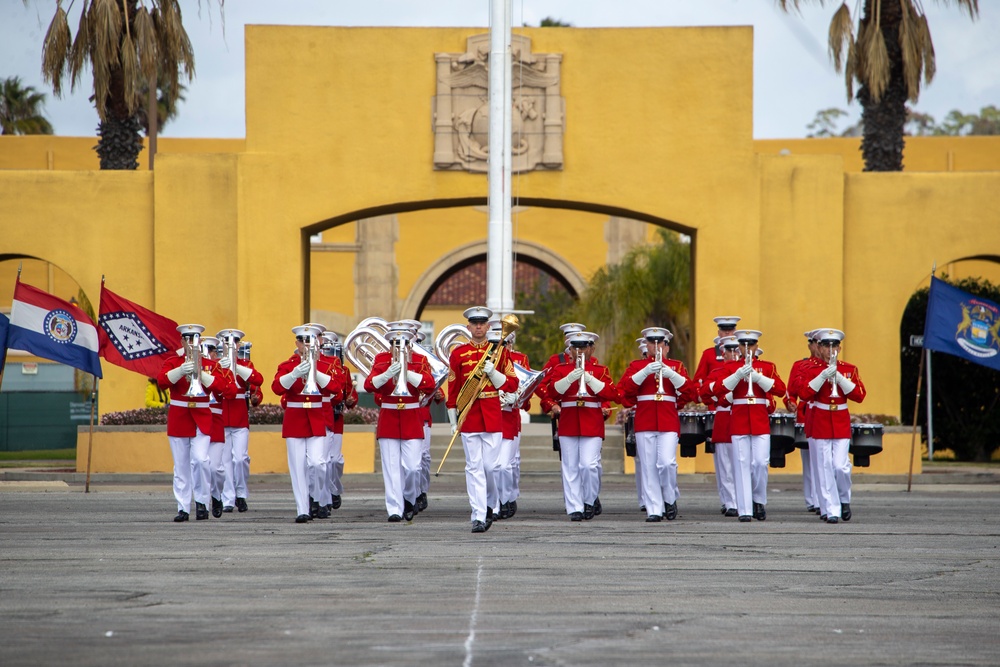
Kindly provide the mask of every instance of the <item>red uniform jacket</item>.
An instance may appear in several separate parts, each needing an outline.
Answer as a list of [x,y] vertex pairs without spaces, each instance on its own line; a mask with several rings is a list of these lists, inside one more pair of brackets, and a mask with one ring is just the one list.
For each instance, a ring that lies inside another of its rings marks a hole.
[[699,397],[702,403],[710,406],[712,401],[714,401],[714,397],[711,393],[706,391],[704,387],[709,376],[715,369],[720,367],[724,364],[724,360],[721,348],[714,346],[704,350],[692,379],[697,382],[700,388]]
[[732,405],[725,397],[725,393],[720,397],[715,396],[714,391],[716,386],[720,385],[727,375],[724,366],[720,365],[714,368],[705,380],[701,390],[703,394],[710,393],[715,407],[715,414],[712,432],[712,441],[716,443],[731,443],[730,427],[731,423],[731,409]]
[[607,368],[596,363],[590,357],[585,364],[585,370],[599,380],[606,384],[596,396],[584,383],[586,398],[578,398],[580,381],[572,383],[566,391],[560,395],[555,388],[555,382],[564,378],[577,367],[573,360],[555,366],[549,374],[550,380],[550,397],[558,401],[561,408],[558,429],[559,436],[576,437],[605,437],[605,420],[602,409],[604,402],[620,402],[619,392]]
[[421,375],[418,385],[407,382],[410,397],[395,397],[391,395],[396,386],[396,379],[392,378],[380,387],[375,387],[371,379],[385,372],[392,364],[392,352],[382,352],[375,356],[370,373],[363,384],[366,390],[379,398],[380,407],[376,434],[377,438],[405,440],[424,439],[423,426],[424,422],[420,402],[420,392],[427,393],[433,391],[435,384],[425,357],[418,355],[413,355],[406,368]]
[[[770,435],[769,400],[773,396],[785,396],[786,386],[778,374],[775,366],[771,361],[753,360],[752,367],[759,373],[774,380],[771,390],[765,393],[758,384],[753,383],[751,394],[747,379],[741,380],[732,392],[734,397],[731,413],[730,432],[731,436],[744,435]],[[722,381],[744,366],[743,360],[724,362],[721,378],[715,384],[715,395],[717,399],[724,398],[728,390]]]
[[[502,419],[503,423],[502,436],[505,439],[514,439],[521,431],[521,416],[520,409],[516,405],[508,407],[506,406],[502,407]],[[511,361],[518,364],[525,369],[530,370],[530,365],[527,355],[521,352],[508,350]],[[530,396],[523,407],[526,410],[530,409]]]
[[322,410],[327,429],[331,432],[335,432],[336,425],[333,405],[340,403],[344,399],[345,382],[343,370],[340,361],[337,357],[327,357],[321,355],[317,363],[317,371],[329,375],[331,379],[325,390],[323,398],[324,406]]
[[[349,371],[344,368],[345,380],[345,394],[343,404],[343,409],[350,409],[356,406],[358,401],[358,395],[354,386],[352,377]],[[335,410],[334,417],[334,425],[333,432],[339,434],[343,434],[345,421],[342,411],[338,415]]]
[[857,369],[854,365],[845,362],[837,361],[837,371],[857,386],[845,396],[843,390],[837,386],[838,397],[831,396],[832,386],[830,381],[824,382],[818,392],[809,386],[809,382],[816,378],[828,365],[818,358],[815,363],[808,366],[799,376],[795,390],[798,395],[811,402],[811,437],[818,439],[846,439],[851,437],[851,426],[847,403],[848,399],[860,403],[865,399],[866,391]]
[[217,360],[211,360],[212,366],[212,372],[217,378],[208,390],[211,394],[210,405],[210,410],[213,416],[213,421],[210,441],[214,443],[225,443],[224,403],[235,398],[237,386],[234,380],[235,375],[228,370],[220,367]]
[[[280,397],[285,408],[282,427],[282,438],[304,438],[326,436],[326,420],[323,409],[322,395],[318,396],[305,395],[301,393],[305,386],[304,378],[297,378],[290,388],[286,389],[280,382],[280,378],[295,369],[303,361],[297,353],[279,365],[271,385],[272,391]],[[321,387],[321,393],[326,391]]]
[[[487,379],[478,397],[474,400],[461,427],[462,433],[477,433],[481,432],[502,433],[502,417],[498,391],[513,392],[518,388],[518,381],[506,349],[501,349],[495,368],[506,376],[505,382],[498,389]],[[452,351],[449,361],[450,370],[446,406],[450,408],[457,408],[457,399],[463,385],[482,357],[492,349],[491,345],[485,341],[478,345],[471,342],[459,346]]]
[[[184,396],[190,386],[187,377],[182,376],[176,384],[171,384],[167,377],[167,373],[183,364],[186,358],[179,355],[166,360],[157,377],[158,387],[170,390],[170,404],[167,421],[167,435],[173,437],[193,437],[199,432],[212,435],[213,417],[209,407],[210,398],[208,394],[202,398],[188,398]],[[212,388],[206,389],[206,394],[213,390],[218,390],[225,395],[225,387],[227,380],[214,374],[212,368],[216,365],[213,360],[202,358],[202,369],[214,376]],[[229,392],[236,392],[232,387]]]
[[810,438],[809,423],[810,419],[809,414],[811,412],[807,401],[802,398],[797,392],[800,376],[808,367],[816,361],[816,357],[807,357],[794,362],[790,370],[788,378],[786,396],[787,396],[786,405],[788,408],[788,401],[796,401],[796,423],[803,423],[805,436]]
[[249,424],[248,405],[248,395],[253,393],[254,389],[262,386],[263,376],[253,365],[251,361],[239,362],[237,366],[243,366],[252,370],[251,374],[246,381],[234,373],[235,394],[232,398],[222,399],[222,406],[223,426],[233,428],[248,428]]
[[683,363],[676,360],[666,359],[662,362],[687,379],[678,392],[672,384],[664,378],[663,384],[664,392],[657,400],[658,381],[656,374],[650,374],[639,387],[633,379],[633,375],[655,360],[651,358],[634,360],[626,370],[618,384],[618,388],[624,400],[637,404],[634,422],[636,432],[679,432],[678,405],[683,406],[697,396],[697,384],[690,379]]

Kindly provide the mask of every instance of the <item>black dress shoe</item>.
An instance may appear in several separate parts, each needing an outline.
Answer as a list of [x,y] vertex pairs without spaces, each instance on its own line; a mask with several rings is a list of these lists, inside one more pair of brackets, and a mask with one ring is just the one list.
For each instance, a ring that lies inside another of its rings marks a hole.
[[185,511],[179,511],[177,515],[173,519],[174,522],[184,522],[189,520],[189,513]]
[[648,522],[661,522],[662,520],[662,516],[660,515],[650,515],[652,516],[647,516],[647,517],[645,521]]
[[231,513],[235,510],[233,506],[224,506],[222,511],[225,513]]
[[212,511],[211,509],[212,515],[216,518],[220,518],[222,514],[223,505],[221,500],[212,496],[211,501]]
[[811,505],[809,505],[806,510],[808,512],[814,512],[818,511],[819,508],[815,506]]
[[509,518],[509,507],[508,503],[501,503],[497,517],[499,520],[503,520]]
[[730,518],[737,517],[738,515],[738,510],[735,508],[728,508],[725,512],[725,516]]
[[[418,511],[422,512],[428,508],[427,493],[421,493],[416,500],[416,507]],[[338,500],[339,502],[339,497],[336,497]]]
[[838,517],[832,516],[828,516],[826,520],[826,523],[831,524],[837,524],[839,521]]
[[590,520],[594,518],[595,514],[593,505],[584,504],[584,508],[583,517],[586,520]]
[[672,521],[676,519],[678,510],[676,502],[674,503],[669,503],[665,505],[665,511],[664,516],[668,521]]
[[493,525],[494,518],[494,514],[492,508],[488,507],[486,511],[486,518],[484,524],[487,531]]
[[318,517],[319,509],[319,505],[318,501],[314,500],[310,496],[310,516],[314,518]]
[[850,521],[852,514],[850,504],[846,503],[842,503],[842,510],[841,519],[846,522],[846,521]]
[[594,509],[594,515],[597,516],[601,515],[602,511],[602,505],[599,497],[595,497],[595,500],[593,505]]
[[821,510],[820,507],[817,506],[813,508],[813,513],[817,514],[817,515],[821,514]]
[[242,513],[247,511],[248,509],[247,503],[245,498],[237,497],[235,503],[237,510]]
[[739,522],[750,522],[752,518],[748,515],[742,515],[738,518]]
[[579,522],[583,520],[584,516],[583,512],[574,512],[569,515],[570,520],[574,522]]
[[326,506],[321,506],[318,510],[316,518],[321,519],[329,519],[330,513]]
[[646,509],[645,505],[640,505],[639,511],[642,513],[646,513]]
[[196,520],[206,520],[209,518],[209,514],[205,504],[201,503],[196,503]]
[[827,519],[827,515],[825,514],[821,514],[819,518],[820,518],[821,521],[825,522]]
[[721,508],[721,514],[725,515],[727,511],[725,505],[722,505]]
[[401,522],[402,518],[400,515],[395,514],[388,516],[387,522],[394,523]]
[[753,518],[762,521],[766,520],[766,510],[764,505],[760,503],[753,503]]
[[487,529],[485,523],[477,520],[472,522],[472,526],[471,531],[473,533],[485,533]]
[[508,518],[512,518],[515,514],[517,509],[517,505],[516,501],[511,501],[508,505],[509,512],[508,513]]
[[299,514],[295,519],[295,523],[306,523],[310,521],[311,517],[307,514]]
[[414,516],[414,508],[413,504],[408,501],[404,501],[404,506],[403,519],[409,522],[413,520]]
[[332,495],[331,509],[335,510],[340,508],[342,500],[340,495]]

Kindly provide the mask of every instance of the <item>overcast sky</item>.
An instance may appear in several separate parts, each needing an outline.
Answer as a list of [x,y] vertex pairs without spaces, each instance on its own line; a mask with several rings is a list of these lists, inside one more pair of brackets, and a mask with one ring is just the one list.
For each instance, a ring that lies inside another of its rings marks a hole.
[[[802,138],[818,110],[836,106],[850,112],[842,127],[857,120],[861,113],[856,103],[847,106],[843,77],[835,72],[826,52],[827,28],[837,3],[808,4],[799,15],[785,15],[772,0],[512,0],[514,26],[533,25],[550,16],[581,28],[602,27],[754,25],[754,134],[756,138]],[[181,0],[187,29],[195,51],[197,76],[189,86],[178,117],[166,126],[163,137],[243,137],[245,133],[244,106],[244,24],[271,24],[351,26],[455,26],[487,29],[490,0],[229,0],[225,5],[225,34],[216,1],[196,0]],[[933,83],[924,89],[916,108],[941,120],[952,108],[974,113],[988,105],[1000,105],[1000,0],[981,0],[979,21],[972,23],[967,14],[935,0],[924,0],[937,53],[937,74]],[[56,100],[40,77],[41,43],[57,3],[53,0],[0,0],[0,78],[14,75],[48,95],[45,111],[59,135],[94,136],[99,119],[87,99],[93,91],[89,77],[74,92]],[[75,34],[79,6],[70,9],[70,25]]]

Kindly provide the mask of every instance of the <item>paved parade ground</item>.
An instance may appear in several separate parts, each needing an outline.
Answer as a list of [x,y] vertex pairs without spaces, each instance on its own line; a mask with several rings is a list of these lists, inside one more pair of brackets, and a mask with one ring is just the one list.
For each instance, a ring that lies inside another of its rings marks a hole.
[[101,477],[86,495],[77,478],[0,481],[0,665],[736,665],[998,665],[1000,656],[1000,487],[995,480],[947,479],[925,473],[907,494],[904,479],[868,482],[856,477],[852,521],[829,526],[807,512],[795,482],[772,482],[767,521],[742,524],[720,515],[712,476],[682,476],[678,520],[653,524],[642,521],[631,476],[606,475],[601,495],[604,513],[590,522],[571,523],[564,514],[558,475],[525,475],[516,518],[497,523],[486,534],[471,534],[463,476],[452,474],[433,479],[429,509],[410,523],[386,524],[380,475],[348,475],[343,505],[330,519],[297,526],[288,477],[270,476],[254,480],[248,512],[177,525],[168,478]]

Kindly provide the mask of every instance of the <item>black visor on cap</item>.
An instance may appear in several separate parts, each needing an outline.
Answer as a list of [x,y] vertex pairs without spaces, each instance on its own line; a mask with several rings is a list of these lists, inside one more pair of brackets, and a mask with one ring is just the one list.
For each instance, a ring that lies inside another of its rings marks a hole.
[[733,331],[737,328],[735,324],[720,324],[716,327],[720,330]]
[[574,341],[570,343],[572,347],[583,348],[591,346],[593,344],[589,341]]
[[666,338],[662,336],[649,336],[645,339],[650,342],[665,342]]
[[488,322],[488,318],[484,317],[472,317],[467,320],[471,323],[478,324],[480,324]]

